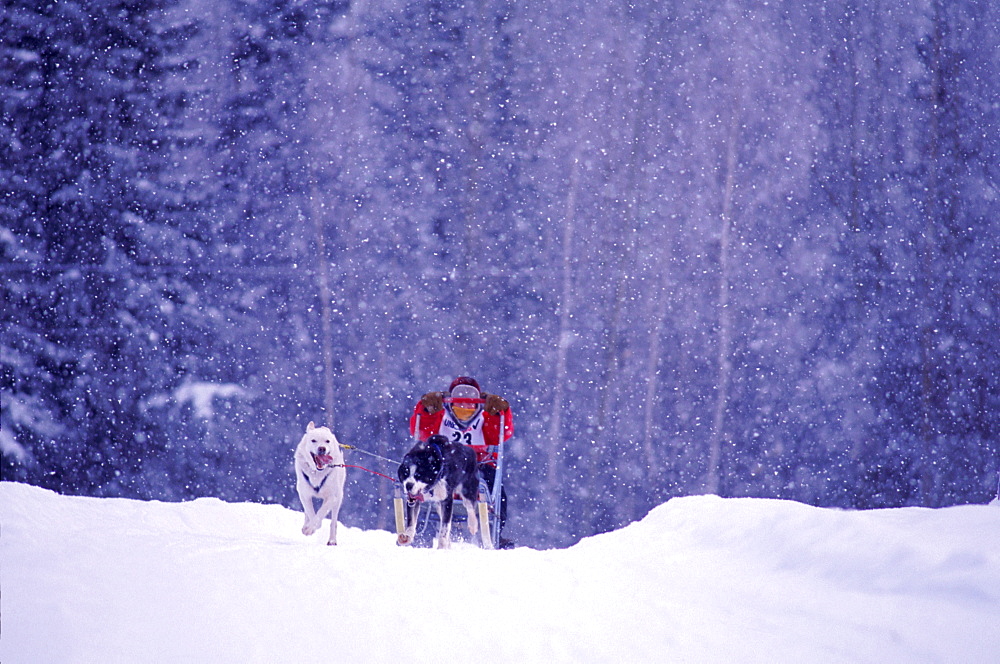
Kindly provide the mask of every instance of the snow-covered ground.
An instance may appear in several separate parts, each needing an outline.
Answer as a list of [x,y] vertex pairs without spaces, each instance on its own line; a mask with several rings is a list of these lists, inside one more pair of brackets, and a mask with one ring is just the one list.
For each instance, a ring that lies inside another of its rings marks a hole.
[[771,500],[694,497],[671,500],[626,529],[586,539],[569,549],[484,551],[463,544],[449,551],[396,548],[393,533],[343,527],[337,547],[325,547],[326,528],[309,538],[300,534],[301,514],[282,507],[201,499],[181,504],[61,496],[35,487],[0,482],[0,660],[3,664],[147,662],[395,662],[404,661],[522,662],[1000,662],[1000,505],[848,512]]

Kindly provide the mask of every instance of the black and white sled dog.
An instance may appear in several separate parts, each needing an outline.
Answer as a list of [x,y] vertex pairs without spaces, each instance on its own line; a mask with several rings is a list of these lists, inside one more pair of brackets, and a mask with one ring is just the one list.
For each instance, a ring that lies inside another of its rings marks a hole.
[[449,441],[444,435],[432,435],[425,441],[417,443],[403,458],[398,470],[398,477],[407,496],[405,532],[398,536],[397,545],[408,545],[413,543],[420,506],[423,501],[435,502],[439,517],[439,527],[437,535],[437,548],[450,548],[453,505],[454,495],[459,496],[466,508],[469,533],[475,535],[479,528],[476,510],[477,506],[479,485],[475,451],[470,446]]
[[[313,535],[321,526],[324,519],[328,514],[331,520],[328,545],[336,545],[338,518],[343,498],[346,475],[343,452],[336,437],[328,427],[317,427],[310,422],[295,451],[296,488],[305,513],[305,520],[302,530],[304,535]],[[321,500],[318,511],[313,503]]]

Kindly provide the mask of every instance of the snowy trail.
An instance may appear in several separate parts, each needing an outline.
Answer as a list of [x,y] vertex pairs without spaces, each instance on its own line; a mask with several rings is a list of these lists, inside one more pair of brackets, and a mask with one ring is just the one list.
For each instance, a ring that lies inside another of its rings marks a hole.
[[390,662],[466,652],[458,661],[495,662],[775,662],[996,662],[1000,643],[1000,506],[843,512],[782,501],[696,497],[672,500],[624,529],[585,540],[566,550],[483,551],[465,546],[448,551],[396,548],[392,533],[343,527],[338,548],[324,546],[324,530],[308,539],[300,534],[301,514],[276,505],[228,504],[211,498],[176,504],[60,496],[34,487],[0,482],[2,618],[1,662],[277,662],[303,659],[330,662]]

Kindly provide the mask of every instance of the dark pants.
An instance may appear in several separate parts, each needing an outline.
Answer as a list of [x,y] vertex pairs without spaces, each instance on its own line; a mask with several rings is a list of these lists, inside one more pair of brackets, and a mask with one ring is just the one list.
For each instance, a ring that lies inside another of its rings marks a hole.
[[[482,478],[486,481],[489,492],[493,491],[496,475],[496,466],[483,464],[479,466],[479,471]],[[501,486],[500,505],[499,509],[498,532],[502,532],[506,519],[507,513],[507,499],[505,487]]]

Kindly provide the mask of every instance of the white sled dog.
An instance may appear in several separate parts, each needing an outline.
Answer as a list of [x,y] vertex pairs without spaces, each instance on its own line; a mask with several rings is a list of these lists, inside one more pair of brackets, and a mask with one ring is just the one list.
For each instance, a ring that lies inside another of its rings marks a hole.
[[[305,520],[302,530],[304,535],[313,535],[321,526],[323,520],[328,514],[331,520],[328,545],[335,545],[339,513],[343,498],[346,475],[343,452],[336,437],[328,427],[317,427],[310,421],[305,433],[298,444],[295,453],[296,488],[305,513]],[[319,509],[315,509],[315,500],[321,501]]]

